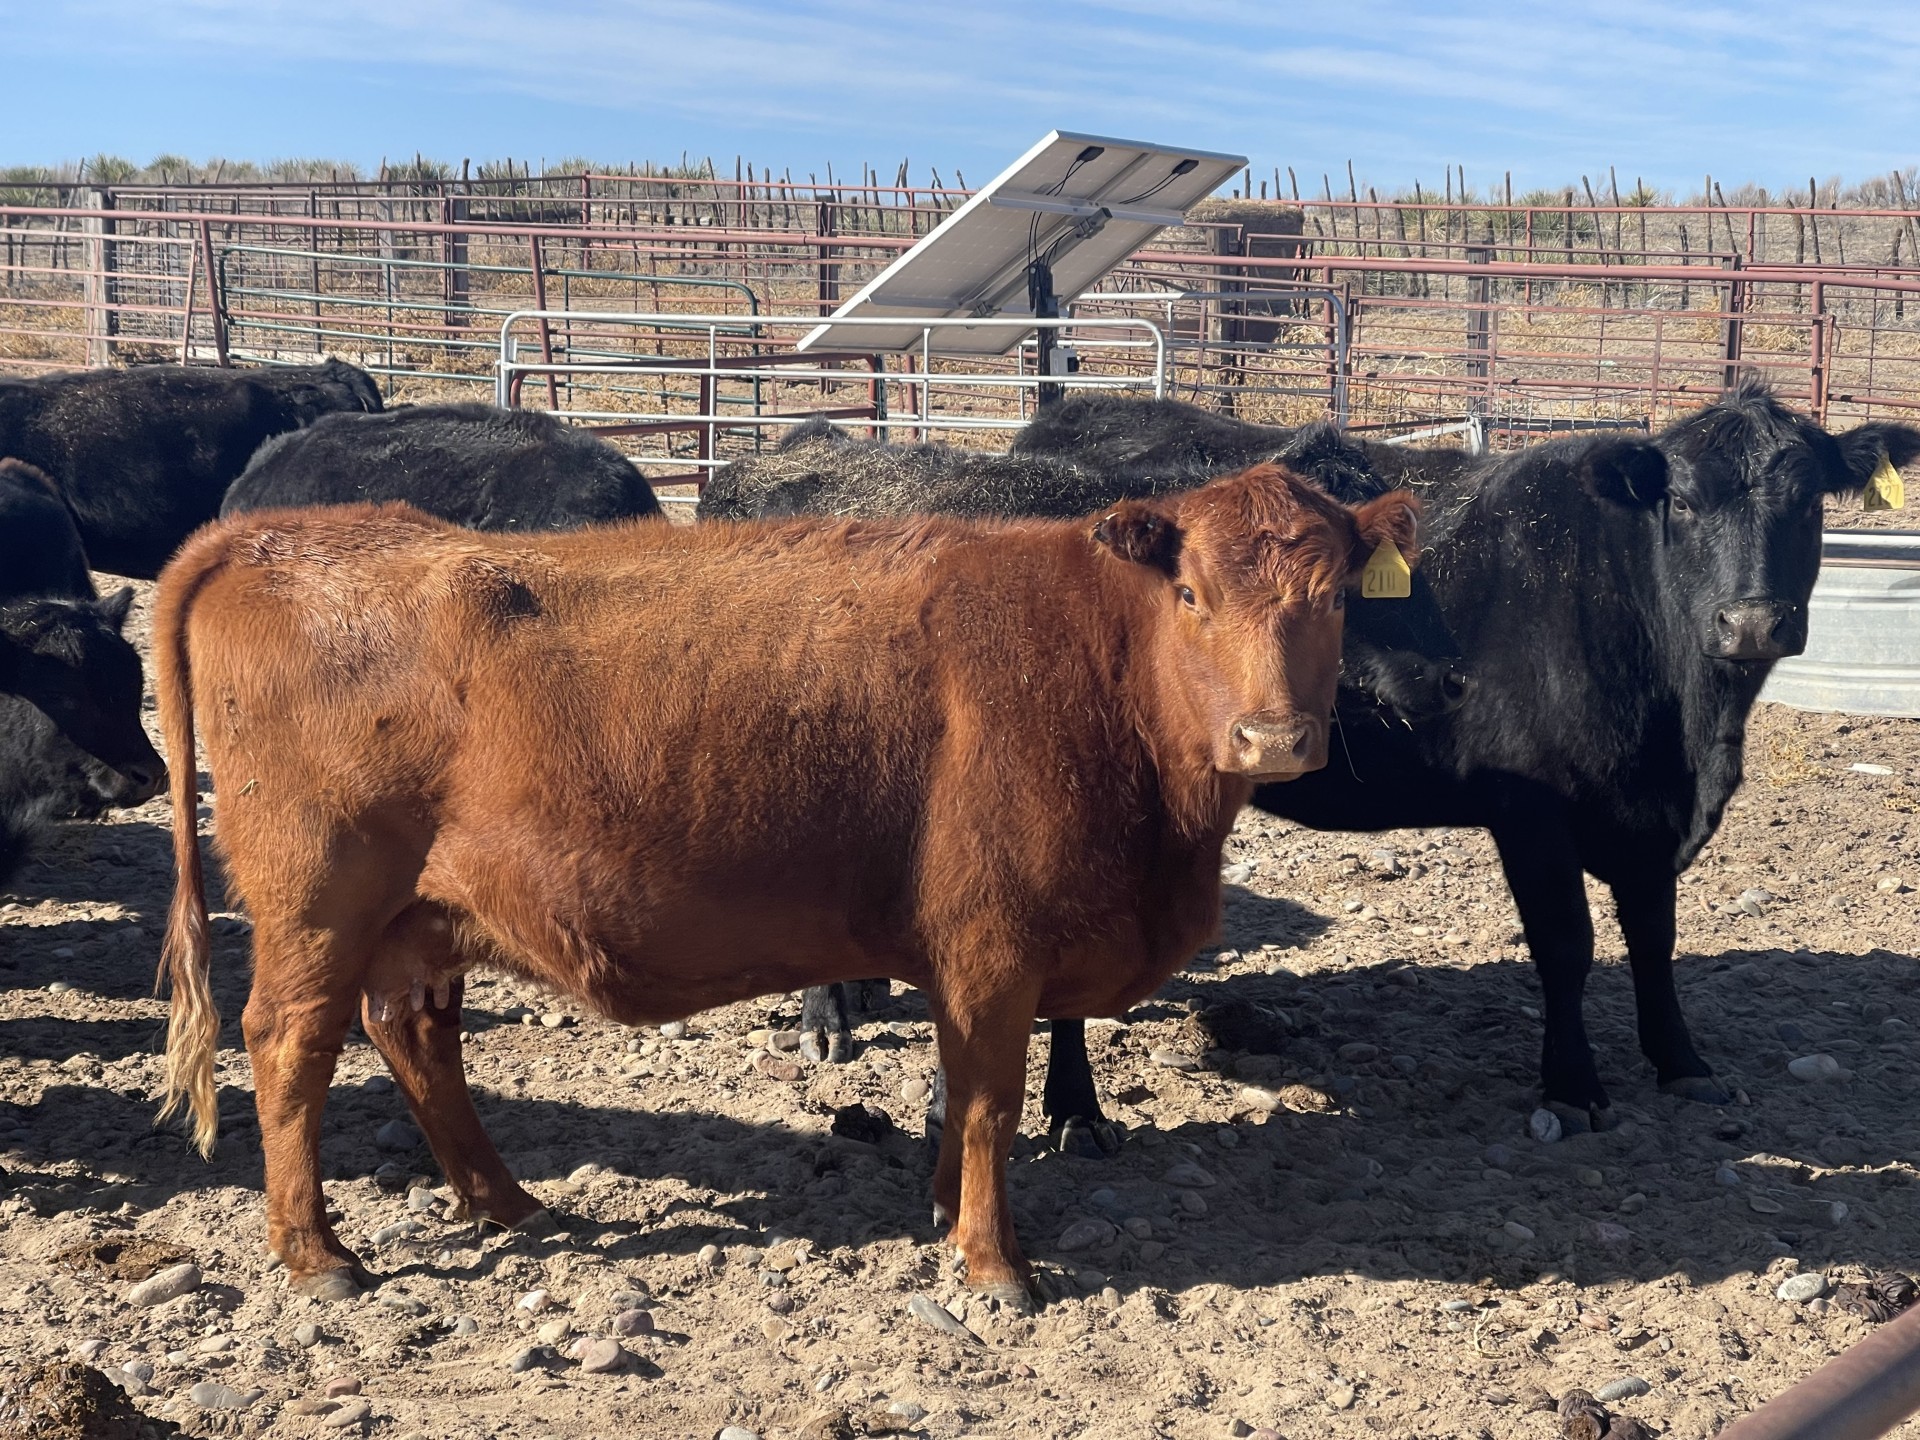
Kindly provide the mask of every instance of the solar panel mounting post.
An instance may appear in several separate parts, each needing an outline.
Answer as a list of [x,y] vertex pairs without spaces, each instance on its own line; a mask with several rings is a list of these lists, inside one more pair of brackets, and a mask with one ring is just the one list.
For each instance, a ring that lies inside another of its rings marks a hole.
[[[1037,259],[1029,265],[1028,286],[1030,303],[1035,319],[1043,322],[1059,319],[1058,301],[1054,291],[1051,267],[1045,259]],[[1057,347],[1057,328],[1042,322],[1036,328],[1036,362],[1039,375],[1048,378],[1054,373],[1053,362]],[[1044,378],[1036,389],[1036,409],[1057,401],[1063,393],[1063,387]]]

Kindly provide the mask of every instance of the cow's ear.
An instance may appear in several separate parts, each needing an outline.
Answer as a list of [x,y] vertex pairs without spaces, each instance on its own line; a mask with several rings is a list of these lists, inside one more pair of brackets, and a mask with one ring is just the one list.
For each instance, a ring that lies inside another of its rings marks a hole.
[[133,587],[127,586],[114,593],[95,602],[94,610],[117,633],[122,631],[131,609],[135,593]]
[[1646,441],[1603,441],[1588,452],[1583,462],[1583,477],[1587,490],[1597,497],[1619,505],[1650,508],[1664,498],[1668,485],[1668,467],[1665,455],[1656,445]]
[[1136,502],[1124,502],[1107,513],[1097,522],[1092,533],[1094,540],[1124,559],[1172,573],[1175,568],[1180,542],[1180,530],[1171,519],[1147,505]]
[[1384,544],[1397,549],[1410,568],[1416,566],[1419,560],[1418,530],[1421,504],[1410,491],[1392,490],[1354,509],[1354,518],[1360,536],[1351,567],[1359,570]]
[[1858,490],[1865,486],[1884,459],[1898,471],[1920,455],[1920,429],[1893,422],[1873,422],[1856,427],[1836,437],[1843,458],[1842,474],[1826,477],[1822,488],[1830,493]]

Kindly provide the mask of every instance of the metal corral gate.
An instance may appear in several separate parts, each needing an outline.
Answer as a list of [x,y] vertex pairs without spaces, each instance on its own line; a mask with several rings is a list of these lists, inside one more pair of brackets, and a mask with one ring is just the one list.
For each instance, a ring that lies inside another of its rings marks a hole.
[[[683,314],[522,310],[501,321],[495,380],[495,403],[516,408],[533,380],[555,415],[604,435],[638,439],[692,436],[694,454],[631,453],[655,485],[704,484],[710,473],[738,455],[761,449],[765,435],[818,417],[884,435],[906,430],[922,440],[938,433],[1018,430],[1031,414],[1033,394],[1043,382],[1079,389],[1138,388],[1165,395],[1169,353],[1164,332],[1150,319],[1105,316],[1039,321],[1027,317],[921,320],[921,348],[900,357],[904,368],[888,369],[885,355],[855,351],[795,353],[789,337],[818,325],[820,316]],[[937,350],[942,332],[987,329],[1025,335],[1040,326],[1055,330],[1077,349],[1084,366],[1076,375],[1042,377],[1021,348],[1001,362],[979,357],[944,359]],[[898,317],[838,318],[836,326],[900,329]],[[686,504],[696,497],[662,496]]]

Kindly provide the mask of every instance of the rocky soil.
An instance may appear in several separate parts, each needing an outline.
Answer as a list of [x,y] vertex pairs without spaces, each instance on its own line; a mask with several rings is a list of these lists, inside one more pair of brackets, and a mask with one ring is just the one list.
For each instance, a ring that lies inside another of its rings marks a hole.
[[[1751,728],[1748,786],[1682,889],[1680,987],[1698,1041],[1740,1098],[1724,1112],[1660,1097],[1635,1047],[1630,984],[1602,891],[1593,894],[1602,940],[1587,1013],[1621,1127],[1544,1144],[1529,1131],[1539,1039],[1538,994],[1489,842],[1476,832],[1317,835],[1249,813],[1233,839],[1222,944],[1122,1022],[1090,1026],[1095,1065],[1128,1144],[1102,1162],[1045,1153],[1031,1102],[1010,1179],[1021,1234],[1061,1297],[1029,1320],[970,1305],[930,1224],[920,1111],[933,1060],[923,1005],[900,989],[862,1021],[854,1063],[816,1068],[792,1053],[798,1001],[781,995],[636,1033],[496,978],[470,988],[467,1061],[484,1119],[514,1168],[563,1220],[554,1237],[482,1235],[445,1219],[439,1179],[372,1047],[354,1032],[327,1109],[322,1160],[341,1232],[386,1279],[358,1304],[326,1306],[289,1296],[267,1261],[250,1072],[236,1022],[246,992],[247,922],[226,910],[215,926],[223,1138],[211,1164],[152,1123],[165,1015],[151,982],[171,882],[163,803],[55,831],[0,906],[0,1434],[62,1434],[17,1417],[97,1404],[102,1435],[139,1430],[99,1396],[43,1397],[70,1361],[104,1373],[158,1435],[644,1437],[1013,1436],[1551,1437],[1592,1422],[1553,1413],[1575,1388],[1597,1394],[1617,1435],[1705,1437],[1871,1331],[1859,1292],[1833,1288],[1920,1263],[1915,1085],[1920,1053],[1920,723],[1806,715],[1764,706]],[[1039,1034],[1030,1059],[1036,1097],[1047,1040]]]

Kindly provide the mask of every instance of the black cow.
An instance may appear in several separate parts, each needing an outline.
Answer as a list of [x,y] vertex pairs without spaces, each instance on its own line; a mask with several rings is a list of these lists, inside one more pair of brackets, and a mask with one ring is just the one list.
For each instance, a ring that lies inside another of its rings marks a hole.
[[95,370],[0,381],[0,454],[25,460],[51,475],[72,510],[91,568],[151,580],[189,533],[215,517],[225,493],[263,441],[335,411],[380,411],[382,401],[369,375],[341,361],[330,360],[318,365],[238,371],[158,365],[122,370]]
[[539,412],[500,409],[477,402],[405,407],[377,415],[337,414],[263,445],[221,504],[222,516],[271,507],[399,500],[459,525],[486,530],[556,530],[662,513],[649,482],[619,450],[598,437]]
[[0,831],[0,849],[15,861],[34,823],[43,815],[74,807],[76,789],[115,804],[137,804],[157,793],[165,784],[165,768],[141,725],[142,671],[139,655],[121,634],[134,595],[130,587],[103,599],[32,598],[0,600]]
[[[1071,462],[1123,484],[1142,476],[1178,477],[1188,486],[1219,474],[1285,456],[1302,431],[1250,423],[1172,399],[1145,399],[1110,390],[1078,393],[1041,409],[1012,442],[1012,454]],[[1468,453],[1460,449],[1418,450],[1380,444],[1366,444],[1366,470],[1395,487],[1462,476],[1474,465]]]
[[78,531],[57,486],[43,471],[16,459],[0,458],[0,596],[49,595],[92,599],[96,593]]
[[[1194,466],[1165,477],[1145,469],[1116,480],[1096,470],[1048,457],[992,453],[934,445],[894,446],[852,438],[820,418],[791,431],[771,453],[739,460],[719,471],[705,489],[698,512],[702,519],[808,514],[879,518],[922,512],[975,516],[1069,517],[1088,514],[1125,499],[1186,488],[1205,478]],[[1471,687],[1471,677],[1459,663],[1430,591],[1416,575],[1411,598],[1393,601],[1359,601],[1348,609],[1341,681],[1348,708],[1393,724],[1420,723],[1458,705]],[[1371,497],[1392,488],[1374,474],[1365,455],[1325,424],[1285,433],[1274,458],[1332,490]],[[840,1061],[852,1056],[848,1007],[853,987],[833,985],[807,991],[801,1020],[802,1050],[810,1059]]]
[[[1901,467],[1920,454],[1920,430],[1892,423],[1868,423],[1836,437],[1779,404],[1762,384],[1750,383],[1645,440],[1567,439],[1463,465],[1437,452],[1404,452],[1433,523],[1424,571],[1479,683],[1456,712],[1410,729],[1340,705],[1345,752],[1322,771],[1254,793],[1259,809],[1324,830],[1373,830],[1408,826],[1479,825],[1492,831],[1541,978],[1545,1007],[1544,1099],[1571,1130],[1610,1124],[1609,1103],[1588,1043],[1580,1006],[1594,946],[1582,872],[1611,887],[1633,974],[1641,1046],[1663,1092],[1719,1104],[1728,1098],[1691,1041],[1673,985],[1676,879],[1712,836],[1741,777],[1745,719],[1774,662],[1805,648],[1808,600],[1819,566],[1823,498],[1860,488],[1884,458]],[[1056,1135],[1089,1129],[1107,1142],[1078,1021],[1055,1024],[1045,1105]],[[1432,476],[1417,473],[1432,453]]]

